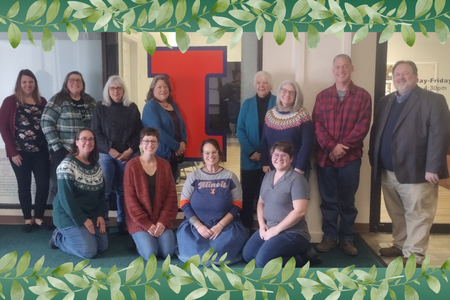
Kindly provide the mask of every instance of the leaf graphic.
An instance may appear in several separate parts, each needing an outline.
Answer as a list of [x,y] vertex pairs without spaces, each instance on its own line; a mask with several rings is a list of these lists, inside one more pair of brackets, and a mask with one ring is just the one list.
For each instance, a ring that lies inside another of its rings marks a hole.
[[407,285],[405,285],[405,299],[408,300],[419,300],[419,296],[417,292],[411,287]]
[[298,0],[292,9],[291,15],[290,19],[295,19],[304,16],[310,9],[310,7],[307,0]]
[[30,254],[27,250],[27,252],[25,252],[19,261],[16,268],[16,277],[18,277],[24,273],[27,269],[29,265],[30,261]]
[[441,44],[445,44],[449,37],[449,29],[447,25],[445,23],[438,19],[435,19],[435,31],[438,39]]
[[318,45],[320,41],[320,35],[318,31],[314,26],[310,24],[308,28],[307,35],[307,44],[309,49],[311,50],[315,49]]
[[367,35],[369,31],[369,26],[367,25],[363,26],[356,32],[356,33],[354,37],[352,42],[353,44],[358,42],[364,39]]
[[116,8],[120,10],[124,11],[128,9],[128,7],[125,3],[124,1],[120,0],[108,0],[109,3]]
[[418,0],[416,4],[415,11],[416,18],[418,18],[424,15],[431,9],[433,2],[433,0]]
[[65,277],[67,281],[76,287],[77,287],[85,289],[89,288],[90,284],[85,280],[81,277],[73,274],[67,274],[63,277]]
[[184,18],[186,13],[187,7],[186,0],[178,0],[178,2],[175,11],[175,15],[178,25]]
[[196,290],[195,290],[188,295],[185,299],[187,300],[191,300],[200,298],[204,296],[208,291],[208,288],[200,288]]
[[437,294],[439,293],[441,286],[439,281],[436,277],[432,276],[426,276],[426,279],[429,287]]
[[194,19],[197,15],[199,10],[200,4],[200,0],[195,0],[194,4],[193,5],[191,11],[192,9],[192,16]]
[[12,287],[11,286],[10,296],[11,300],[20,300],[24,299],[24,290],[20,284],[15,280],[13,280]]
[[285,265],[282,272],[282,277],[281,282],[285,282],[286,281],[292,276],[296,266],[296,262],[294,257],[292,257]]
[[[28,26],[27,27],[27,35],[29,40],[32,45],[36,46],[36,45],[33,39],[33,35],[32,32]],[[38,262],[39,264],[41,260],[39,260],[35,265],[34,267],[33,274],[34,275],[39,271],[42,266],[42,263],[39,267]],[[42,259],[44,256],[41,258]],[[43,264],[43,261],[42,262]]]
[[258,39],[259,41],[263,35],[264,34],[266,25],[264,20],[260,15],[257,19],[255,27],[255,31]]
[[150,286],[146,285],[145,288],[145,299],[148,300],[159,300],[159,295],[155,289]]
[[55,19],[59,12],[60,8],[60,1],[58,0],[53,0],[53,1],[49,7],[46,16],[46,23],[48,24],[52,22]]
[[391,24],[385,28],[381,34],[379,41],[379,43],[383,43],[389,40],[392,36],[395,30],[395,25]]
[[19,1],[18,1],[14,3],[9,10],[6,16],[8,18],[13,18],[18,14],[20,7]]
[[278,45],[282,45],[286,38],[286,29],[283,23],[278,19],[274,21],[276,22],[275,23],[274,25],[273,32],[274,38]]
[[220,290],[224,290],[225,288],[224,284],[220,276],[213,271],[209,269],[207,269],[206,272],[206,274],[209,280],[216,289]]
[[159,12],[156,18],[156,27],[160,26],[170,20],[173,14],[174,9],[173,6],[172,0],[169,0],[163,4],[159,9]]
[[238,44],[242,37],[243,33],[243,29],[242,27],[238,27],[233,34],[230,41],[230,49],[232,49]]
[[142,257],[139,257],[129,264],[131,265],[128,266],[130,267],[126,272],[126,283],[129,283],[135,280],[140,277],[143,272],[144,268],[144,264],[143,259]]
[[[407,45],[411,47],[414,45],[415,41],[415,33],[411,26],[406,25],[402,25],[401,28],[401,30],[402,36]],[[436,21],[438,21],[437,19]]]
[[[11,23],[8,29],[8,39],[11,45],[14,49],[20,44],[21,38],[21,33],[19,28],[13,23]],[[10,255],[11,253],[10,253],[4,256],[0,260],[0,275],[1,273],[5,273],[7,272],[13,268],[17,260],[17,252],[12,252],[15,253],[14,261]]]
[[257,17],[251,13],[244,10],[240,10],[234,9],[236,10],[230,10],[228,13],[238,20],[247,21],[251,21],[255,19]]

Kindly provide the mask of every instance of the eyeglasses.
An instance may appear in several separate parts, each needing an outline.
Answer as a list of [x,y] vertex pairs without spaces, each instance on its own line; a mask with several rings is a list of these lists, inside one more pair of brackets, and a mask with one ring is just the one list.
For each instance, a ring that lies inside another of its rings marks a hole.
[[158,140],[142,140],[142,143],[145,145],[151,144],[153,145],[158,144]]
[[70,78],[68,81],[68,82],[73,83],[82,83],[82,81],[83,80],[79,79]]
[[76,140],[81,140],[83,142],[94,142],[95,140],[95,138],[91,137],[90,138],[82,137],[83,138],[79,138]]
[[289,155],[285,153],[280,153],[282,154],[277,153],[273,153],[275,154],[272,154],[272,158],[273,157],[277,159],[280,158],[284,159],[288,159],[289,157]]
[[284,94],[288,93],[290,97],[291,96],[295,96],[295,91],[290,91],[284,88],[282,88],[281,87],[280,92]]
[[123,90],[123,87],[109,87],[109,90],[112,91],[118,91],[119,92]]
[[213,155],[217,155],[218,153],[218,151],[213,151],[209,152],[203,152],[203,155],[208,156]]

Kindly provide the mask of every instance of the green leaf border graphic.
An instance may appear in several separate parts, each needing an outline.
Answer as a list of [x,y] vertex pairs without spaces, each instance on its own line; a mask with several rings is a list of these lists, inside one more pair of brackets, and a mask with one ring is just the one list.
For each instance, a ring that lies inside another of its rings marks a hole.
[[[441,282],[438,278],[442,277],[448,287],[446,271],[450,271],[450,258],[440,268],[429,266],[430,256],[426,256],[421,269],[416,269],[416,258],[411,254],[404,269],[402,257],[397,257],[385,270],[385,275],[374,266],[367,272],[351,266],[340,270],[336,268],[315,270],[309,268],[309,261],[300,269],[295,269],[295,259],[291,258],[282,269],[282,258],[273,259],[262,269],[256,269],[254,260],[250,261],[243,269],[233,270],[226,264],[226,253],[219,261],[219,265],[210,264],[217,258],[213,248],[204,254],[202,258],[197,255],[192,257],[181,267],[171,264],[170,255],[165,260],[160,273],[156,268],[157,260],[153,254],[146,264],[141,257],[131,262],[128,267],[121,269],[113,266],[106,275],[100,268],[92,268],[87,260],[81,261],[75,267],[71,261],[53,269],[43,268],[45,260],[44,255],[35,264],[33,269],[29,268],[31,256],[27,251],[17,262],[17,252],[11,252],[0,258],[0,297],[4,299],[25,299],[34,296],[38,299],[51,299],[57,295],[65,300],[74,299],[106,299],[110,295],[111,299],[140,299],[143,293],[145,299],[161,299],[158,290],[162,284],[167,284],[173,297],[190,292],[184,299],[196,299],[207,295],[219,299],[254,299],[263,297],[265,299],[290,299],[289,294],[301,294],[306,299],[311,299],[319,293],[327,299],[350,299],[359,300],[370,295],[370,299],[383,299],[389,294],[390,298],[420,299],[416,286],[424,282],[433,293],[438,294],[441,289]],[[11,286],[10,290],[3,289],[2,284]]]
[[371,5],[363,4],[356,7],[347,2],[331,0],[274,0],[270,1],[258,0],[221,0],[215,1],[199,0],[90,0],[60,2],[60,0],[37,0],[27,7],[19,1],[12,3],[8,10],[0,14],[0,28],[8,33],[9,42],[14,49],[21,43],[20,31],[27,31],[30,43],[34,45],[33,32],[43,32],[42,47],[45,53],[53,50],[55,39],[51,31],[66,31],[72,42],[78,39],[78,27],[90,32],[95,31],[103,32],[109,29],[117,32],[134,33],[142,33],[143,48],[151,55],[155,52],[156,45],[148,32],[159,32],[162,37],[165,32],[176,32],[176,42],[180,51],[184,53],[189,49],[190,41],[187,32],[196,32],[206,37],[208,45],[214,43],[222,37],[225,32],[233,33],[230,43],[230,49],[237,45],[245,31],[254,31],[259,40],[265,31],[271,32],[277,44],[282,45],[290,32],[301,43],[298,32],[306,32],[306,42],[310,50],[315,49],[320,43],[319,31],[341,37],[344,32],[356,32],[353,43],[363,40],[369,32],[382,32],[379,43],[386,42],[395,31],[400,32],[406,44],[413,47],[417,31],[429,38],[426,27],[433,28],[440,43],[445,45],[450,35],[449,26],[450,12],[446,7],[446,0],[419,0],[413,5],[405,0],[383,1]]
[[[22,1],[8,1],[8,9],[0,12],[0,30],[7,33],[11,47],[17,48],[22,41],[20,32],[27,32],[29,42],[34,46],[33,33],[42,31],[42,48],[46,54],[54,48],[55,40],[52,31],[66,31],[70,39],[75,42],[78,38],[79,30],[104,32],[109,30],[128,33],[142,33],[143,48],[151,55],[155,52],[156,44],[150,32],[158,32],[168,45],[164,32],[176,32],[176,42],[181,52],[188,51],[190,42],[187,32],[196,32],[208,38],[208,43],[213,43],[220,39],[225,32],[233,32],[230,48],[236,46],[244,32],[254,32],[259,40],[265,32],[273,32],[273,39],[281,46],[289,33],[300,43],[299,32],[306,32],[305,39],[310,50],[316,48],[320,42],[320,32],[342,36],[342,32],[356,32],[353,43],[363,40],[369,32],[381,32],[379,43],[387,42],[394,32],[400,32],[406,44],[413,47],[417,32],[430,39],[428,32],[435,32],[440,43],[445,45],[450,35],[449,28],[450,12],[446,5],[446,0],[384,1],[356,6],[344,1],[324,0],[269,1],[257,0],[220,0],[216,2],[204,0],[90,0],[61,2],[57,0]],[[309,269],[309,263],[299,270],[294,268],[296,262],[292,259],[282,269],[280,257],[272,261],[259,274],[252,260],[240,271],[228,267],[223,256],[220,266],[204,266],[216,259],[211,248],[201,259],[196,255],[180,268],[171,264],[170,256],[164,261],[162,269],[156,269],[156,259],[153,255],[146,264],[140,257],[123,270],[113,266],[106,275],[100,268],[92,268],[87,259],[74,266],[70,261],[54,269],[44,268],[45,256],[41,257],[31,269],[29,265],[31,255],[27,251],[18,261],[17,252],[9,253],[0,258],[0,299],[51,299],[57,295],[65,300],[76,299],[160,299],[161,284],[166,282],[173,298],[188,290],[187,299],[196,299],[204,296],[222,300],[239,298],[248,299],[289,299],[289,295],[301,293],[304,298],[309,299],[326,296],[326,300],[337,299],[383,299],[388,296],[392,299],[419,299],[418,285],[423,284],[436,294],[449,285],[446,271],[450,271],[450,258],[439,268],[429,266],[430,258],[426,257],[421,270],[415,270],[415,257],[410,257],[404,270],[401,258],[397,258],[385,269],[385,274],[379,273],[374,265],[368,272],[350,266],[341,270],[335,268],[324,270]]]

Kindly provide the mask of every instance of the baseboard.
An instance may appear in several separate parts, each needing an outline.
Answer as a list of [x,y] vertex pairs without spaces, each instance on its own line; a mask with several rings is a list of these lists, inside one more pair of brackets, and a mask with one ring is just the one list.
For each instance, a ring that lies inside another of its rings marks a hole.
[[[24,223],[24,218],[20,215],[2,215],[0,218],[0,225],[20,225]],[[369,224],[359,223],[355,223],[352,228],[358,233],[370,233],[370,228]],[[310,232],[311,238],[311,242],[319,242],[322,238],[323,232]],[[182,212],[179,212],[176,219],[173,222],[174,227],[177,228],[181,223],[183,221],[184,215]],[[110,226],[116,226],[117,222],[115,216],[109,216],[109,222]],[[49,224],[53,224],[52,221],[52,217],[47,215],[50,212],[46,211],[46,216],[44,216],[44,221]],[[254,219],[253,228],[254,230],[258,229],[258,222]]]
[[356,231],[354,232],[361,233],[369,233],[370,231],[370,225],[365,223],[356,223],[351,227]]

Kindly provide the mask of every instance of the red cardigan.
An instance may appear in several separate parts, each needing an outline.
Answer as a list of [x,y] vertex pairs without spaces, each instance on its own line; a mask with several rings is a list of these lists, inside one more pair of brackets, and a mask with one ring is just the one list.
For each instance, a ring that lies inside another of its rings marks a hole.
[[[2,105],[0,109],[0,132],[5,145],[7,157],[13,157],[19,154],[18,150],[16,149],[15,138],[15,118],[17,110],[17,99],[14,94],[4,99]],[[45,106],[47,102],[45,98],[41,96],[41,103],[42,111]]]
[[157,157],[157,168],[156,187],[154,203],[154,207],[151,207],[149,196],[149,190],[145,172],[141,164],[138,156],[130,160],[126,166],[124,176],[124,200],[127,225],[129,233],[132,234],[138,231],[147,231],[154,224],[160,222],[169,229],[173,228],[172,221],[176,218],[178,211],[177,196],[175,183],[172,174],[170,164],[164,159]]

